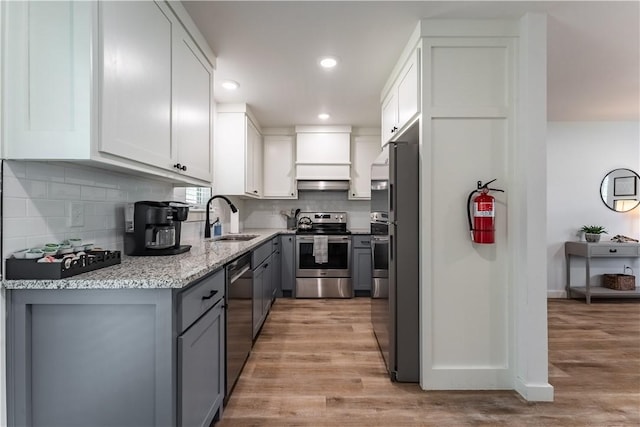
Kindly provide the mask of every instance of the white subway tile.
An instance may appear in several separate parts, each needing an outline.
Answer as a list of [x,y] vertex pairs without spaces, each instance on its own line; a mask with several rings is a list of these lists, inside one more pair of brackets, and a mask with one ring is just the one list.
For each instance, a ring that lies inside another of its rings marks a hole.
[[65,169],[65,182],[69,184],[84,185],[92,186],[96,184],[96,172],[91,169],[87,169],[80,167],[76,167],[70,166]]
[[70,227],[69,223],[69,219],[65,217],[50,217],[46,219],[47,225],[47,232],[51,235],[55,236],[58,241],[64,240],[67,232],[72,232],[77,227]]
[[122,201],[127,200],[127,192],[125,191],[120,190],[116,189],[106,189],[106,193],[105,200],[112,201]]
[[28,199],[18,198],[5,197],[4,201],[3,210],[4,210],[3,214],[5,218],[24,217],[26,216],[27,208],[26,209]]
[[54,182],[65,182],[65,168],[55,164],[44,162],[26,162],[26,179],[42,180]]
[[83,231],[93,231],[104,230],[106,229],[105,224],[105,216],[86,216],[85,218]]
[[12,253],[20,250],[29,248],[26,237],[17,237],[15,238],[5,238],[3,242],[3,251],[5,258],[8,258]]
[[49,198],[52,199],[74,200],[79,200],[81,195],[80,191],[81,187],[79,185],[62,183],[48,183],[49,193]]
[[4,238],[25,237],[46,234],[46,221],[40,217],[34,217],[32,218],[5,218],[4,223]]
[[97,187],[81,186],[81,199],[84,200],[102,201],[106,200],[106,189]]
[[20,178],[8,177],[4,179],[4,194],[6,197],[25,198],[47,198],[47,183],[43,181],[37,181]]
[[66,213],[65,206],[67,202],[60,200],[33,199],[31,200],[27,200],[27,216],[34,217],[34,216],[51,217],[64,217]]
[[16,161],[6,161],[4,171],[5,177],[24,178],[26,177],[26,162]]

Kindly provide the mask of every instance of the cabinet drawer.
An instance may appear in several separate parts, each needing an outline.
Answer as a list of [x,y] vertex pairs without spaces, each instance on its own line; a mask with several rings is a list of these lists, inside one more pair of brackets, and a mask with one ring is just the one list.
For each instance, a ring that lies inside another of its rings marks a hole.
[[371,236],[369,235],[354,235],[352,236],[353,242],[353,247],[356,248],[370,248],[370,244]]
[[252,252],[252,260],[251,267],[255,270],[273,251],[272,241],[268,241],[270,242],[265,243],[257,248]]
[[625,246],[605,245],[607,246],[595,247],[591,247],[591,256],[601,256],[624,257],[637,257],[639,254],[638,247],[630,246]]
[[221,269],[215,273],[206,277],[179,294],[178,299],[178,317],[179,321],[178,330],[181,332],[185,330],[195,321],[218,302],[224,296],[225,288],[225,271]]

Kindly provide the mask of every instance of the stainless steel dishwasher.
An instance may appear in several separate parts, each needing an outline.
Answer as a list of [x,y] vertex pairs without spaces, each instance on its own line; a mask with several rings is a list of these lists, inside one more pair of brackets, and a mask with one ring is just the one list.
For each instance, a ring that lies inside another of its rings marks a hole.
[[252,345],[252,283],[253,279],[251,267],[251,253],[240,257],[226,266],[226,294],[227,300],[226,323],[226,390],[224,402],[228,400],[250,352]]

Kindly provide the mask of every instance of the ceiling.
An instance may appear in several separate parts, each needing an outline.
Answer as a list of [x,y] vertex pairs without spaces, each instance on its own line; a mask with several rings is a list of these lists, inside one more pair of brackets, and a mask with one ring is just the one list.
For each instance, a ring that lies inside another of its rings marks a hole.
[[[640,120],[640,2],[601,2],[555,1],[551,2],[413,1],[291,1],[183,1],[185,7],[217,56],[217,68],[215,76],[215,100],[222,103],[248,103],[262,127],[285,127],[314,124],[341,124],[362,127],[380,127],[380,92],[420,18],[518,18],[528,11],[548,13],[548,119],[554,121],[591,121]],[[320,69],[316,62],[324,54],[340,58],[338,66],[330,71]],[[241,88],[231,92],[221,89],[220,82],[227,79],[238,81]],[[317,118],[319,112],[327,112],[332,116],[324,122]]]

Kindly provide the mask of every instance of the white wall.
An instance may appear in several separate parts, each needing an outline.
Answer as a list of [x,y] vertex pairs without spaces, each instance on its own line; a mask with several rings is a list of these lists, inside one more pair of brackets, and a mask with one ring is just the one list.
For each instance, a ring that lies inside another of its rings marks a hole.
[[[580,240],[578,229],[583,225],[604,225],[609,233],[604,240],[618,233],[640,239],[640,207],[628,213],[618,213],[606,208],[600,197],[600,187],[603,177],[610,171],[617,168],[628,168],[640,174],[640,122],[549,122],[547,132],[547,160],[548,164],[547,217],[548,297],[565,297],[565,274],[564,241]],[[639,261],[598,259],[592,261],[591,272],[593,283],[598,283],[603,273],[622,273],[623,264],[632,265],[636,274],[640,273]],[[574,285],[584,285],[584,260],[576,259],[572,264],[572,280]]]

